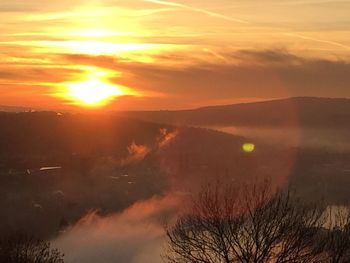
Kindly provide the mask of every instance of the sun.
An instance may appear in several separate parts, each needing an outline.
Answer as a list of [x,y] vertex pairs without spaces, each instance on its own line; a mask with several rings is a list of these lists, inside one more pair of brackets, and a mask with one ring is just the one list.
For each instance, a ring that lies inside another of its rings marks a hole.
[[143,93],[123,85],[116,84],[111,82],[112,78],[120,77],[121,73],[115,71],[88,66],[82,66],[78,68],[83,71],[75,76],[76,81],[68,82],[63,82],[56,85],[56,92],[53,92],[52,95],[61,99],[64,104],[87,108],[101,108],[121,97],[138,97],[143,96]]
[[119,87],[102,81],[97,79],[90,79],[92,80],[81,81],[83,82],[71,83],[67,84],[68,89],[67,96],[74,100],[79,104],[90,106],[98,106],[103,105],[107,103],[116,97],[126,95],[126,93],[123,89]]

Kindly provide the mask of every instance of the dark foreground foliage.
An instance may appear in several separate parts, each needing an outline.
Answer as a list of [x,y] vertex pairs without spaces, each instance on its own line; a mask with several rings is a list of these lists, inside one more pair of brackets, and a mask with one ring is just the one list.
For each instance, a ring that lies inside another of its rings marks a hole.
[[0,262],[5,263],[64,263],[63,256],[57,249],[53,249],[50,247],[50,243],[40,240],[26,234],[18,232],[9,236],[0,239]]

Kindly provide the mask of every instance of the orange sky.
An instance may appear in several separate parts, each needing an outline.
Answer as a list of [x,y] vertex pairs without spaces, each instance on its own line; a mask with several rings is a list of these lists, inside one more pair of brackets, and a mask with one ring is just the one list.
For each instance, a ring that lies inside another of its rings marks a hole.
[[350,97],[350,19],[349,15],[350,1],[304,0],[265,0],[189,0],[185,1],[135,0],[53,1],[35,0],[0,0],[0,22],[1,26],[0,45],[1,58],[0,65],[0,104],[48,109],[72,109],[84,106],[91,102],[93,107],[102,107],[119,110],[160,109],[170,109],[189,108],[213,104],[221,104],[291,96],[313,96]]

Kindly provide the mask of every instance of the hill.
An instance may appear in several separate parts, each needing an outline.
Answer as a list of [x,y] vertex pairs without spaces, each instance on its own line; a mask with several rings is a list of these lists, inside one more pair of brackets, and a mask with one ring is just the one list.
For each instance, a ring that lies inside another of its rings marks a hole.
[[350,127],[350,99],[337,99],[325,98],[303,97],[292,98],[250,103],[206,107],[190,110],[168,111],[149,111],[127,112],[121,112],[122,115],[160,123],[168,123],[182,125],[207,126],[291,126],[314,127]]
[[[349,185],[349,152],[333,152],[328,149],[298,149],[291,147],[270,145],[243,137],[204,128],[182,127],[151,122],[114,114],[59,114],[52,112],[29,112],[27,113],[0,113],[0,204],[5,217],[0,219],[0,235],[19,227],[44,237],[51,236],[61,229],[61,222],[74,223],[88,211],[97,210],[104,214],[119,211],[140,200],[171,191],[183,193],[194,193],[205,181],[218,178],[235,182],[268,178],[277,183],[294,182],[307,198],[324,195],[333,203],[342,204],[350,204]],[[244,151],[243,147],[247,142],[255,145],[254,151]],[[212,107],[197,110],[200,111],[212,111]],[[271,106],[265,106],[265,111],[272,111]]]
[[[5,217],[0,219],[0,235],[18,228],[31,232],[44,237],[50,236],[61,229],[61,222],[73,223],[89,211],[97,210],[104,214],[120,211],[137,201],[167,192],[170,188],[181,191],[196,189],[206,178],[220,176],[233,176],[237,179],[247,177],[261,169],[250,165],[257,162],[265,155],[263,148],[250,155],[243,153],[244,138],[206,129],[188,128],[178,128],[173,126],[153,123],[116,116],[112,114],[59,114],[52,112],[33,112],[31,113],[0,113],[0,204]],[[272,165],[270,169],[288,169],[279,165]],[[270,164],[275,164],[277,160],[269,160]],[[282,160],[282,155],[274,153]]]
[[0,112],[27,112],[32,111],[32,108],[24,107],[14,106],[10,106],[0,105]]

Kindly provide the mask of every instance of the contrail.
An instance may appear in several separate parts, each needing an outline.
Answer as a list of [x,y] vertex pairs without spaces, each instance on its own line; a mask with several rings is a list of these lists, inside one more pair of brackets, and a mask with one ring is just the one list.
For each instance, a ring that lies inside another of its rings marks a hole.
[[325,40],[311,37],[306,36],[294,33],[284,33],[285,35],[292,36],[303,39],[308,40],[309,40],[317,42],[324,43],[340,47],[347,49],[350,49],[350,46],[348,46],[344,44],[332,41]]
[[213,56],[226,62],[228,62],[228,59],[224,56],[218,53],[213,51],[213,50],[208,48],[204,48],[203,51],[209,53],[207,54],[211,54]]
[[168,6],[177,7],[193,11],[201,13],[214,17],[220,18],[225,20],[243,24],[249,24],[249,22],[244,20],[234,18],[221,14],[204,9],[198,8],[183,4],[175,2],[172,2],[160,0],[143,0],[146,2],[154,3],[156,4]]
[[[210,11],[205,9],[199,8],[194,7],[180,3],[161,0],[143,0],[144,2],[148,2],[167,6],[176,7],[193,11],[201,13],[208,15],[212,17],[215,17],[229,21],[230,21],[243,24],[252,24],[251,22],[244,20],[234,18],[218,13]],[[306,36],[294,33],[284,33],[280,32],[279,34],[287,35],[306,40],[314,41],[316,42],[328,44],[334,46],[341,47],[348,50],[350,49],[350,46],[340,43],[334,41],[330,41],[311,37]],[[327,2],[330,0],[324,0],[322,1],[318,1],[321,2]]]

